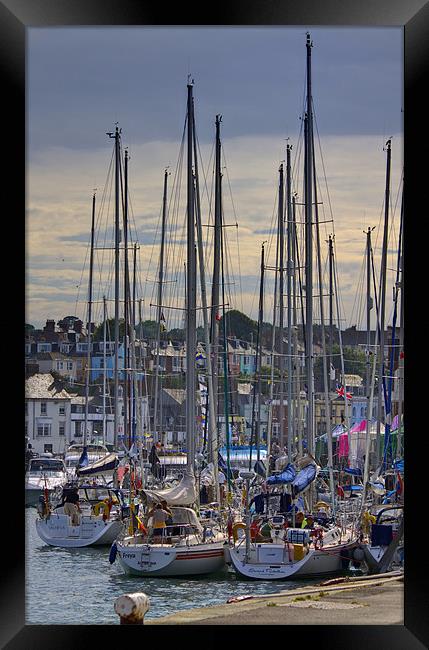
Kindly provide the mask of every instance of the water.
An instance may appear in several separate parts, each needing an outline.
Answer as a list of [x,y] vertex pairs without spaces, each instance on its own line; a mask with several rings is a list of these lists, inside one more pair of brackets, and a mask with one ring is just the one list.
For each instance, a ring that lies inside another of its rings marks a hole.
[[114,610],[114,601],[123,594],[142,591],[150,597],[150,608],[145,619],[161,617],[186,609],[225,603],[228,598],[243,595],[273,593],[316,582],[315,579],[296,582],[256,581],[246,581],[226,572],[206,577],[182,578],[145,578],[124,575],[117,560],[112,566],[108,559],[110,547],[91,547],[79,549],[65,549],[47,546],[37,535],[35,521],[37,514],[35,508],[26,508],[26,624],[44,624],[48,625],[63,624],[119,624],[119,619]]

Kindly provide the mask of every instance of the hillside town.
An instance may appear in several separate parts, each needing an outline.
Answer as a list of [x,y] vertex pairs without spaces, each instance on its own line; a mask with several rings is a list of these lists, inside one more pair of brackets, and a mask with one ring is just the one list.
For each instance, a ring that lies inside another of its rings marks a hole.
[[[88,362],[88,336],[82,320],[75,316],[66,316],[57,322],[48,318],[42,330],[26,324],[25,337],[25,431],[26,441],[36,453],[48,452],[62,455],[71,444],[81,443],[84,437],[85,415],[84,389]],[[144,325],[136,327],[137,370],[136,374],[144,429],[149,433],[151,429],[150,415],[153,411],[155,365],[158,359],[160,379],[157,398],[161,406],[158,441],[167,447],[179,449],[185,445],[186,392],[184,386],[186,370],[186,340],[171,339],[167,331],[157,351],[156,337],[144,336]],[[349,366],[354,372],[345,372],[343,383],[340,369],[331,366],[330,381],[331,420],[334,431],[353,427],[367,417],[367,398],[364,381],[367,332],[351,327],[340,333],[346,357],[355,355],[357,360]],[[249,444],[254,394],[256,347],[253,342],[230,335],[227,339],[227,361],[231,394],[229,418],[233,445]],[[95,341],[90,337],[90,395],[86,420],[88,440],[114,446],[114,410],[112,390],[115,343],[110,341]],[[272,432],[274,441],[279,438],[280,400],[275,390],[270,392],[270,368],[274,368],[274,384],[278,375],[279,355],[266,347],[262,349],[262,390],[255,397],[261,425],[261,444],[266,444],[270,405],[272,409]],[[200,389],[197,396],[199,429],[202,437],[206,367],[204,344],[198,342],[196,359]],[[124,396],[128,374],[124,369],[124,341],[119,345],[119,432],[118,439],[126,445],[128,441],[124,434]],[[316,441],[326,442],[326,417],[322,381],[316,382],[315,407]],[[395,378],[392,395],[393,415],[398,412],[398,357],[395,361]],[[219,415],[220,442],[225,444],[225,416]],[[287,432],[287,397],[283,401],[283,429]],[[302,391],[302,420],[305,427],[305,385]],[[348,396],[346,413],[345,400],[337,386],[344,386]],[[219,413],[223,413],[223,392],[219,391]],[[223,347],[221,344],[218,373],[221,377]],[[315,359],[321,354],[321,348],[314,345]],[[386,329],[386,340],[391,340],[391,326]],[[91,334],[97,329],[92,322]],[[303,356],[303,343],[299,342],[300,349]],[[373,418],[377,414],[374,403]],[[372,341],[376,332],[371,332]],[[319,451],[323,456],[323,445]]]

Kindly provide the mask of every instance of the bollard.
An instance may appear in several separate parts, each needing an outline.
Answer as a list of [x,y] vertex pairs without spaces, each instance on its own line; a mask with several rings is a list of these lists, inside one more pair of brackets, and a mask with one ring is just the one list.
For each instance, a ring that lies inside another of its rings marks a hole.
[[144,617],[149,609],[150,602],[149,597],[140,591],[139,593],[126,594],[118,598],[115,602],[114,606],[115,612],[120,616],[120,624],[126,624],[135,625],[144,624]]

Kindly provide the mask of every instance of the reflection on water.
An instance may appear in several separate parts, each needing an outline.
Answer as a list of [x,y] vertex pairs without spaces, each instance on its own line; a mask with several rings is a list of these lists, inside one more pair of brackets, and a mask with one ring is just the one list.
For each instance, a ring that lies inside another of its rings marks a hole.
[[[118,624],[119,620],[114,608],[115,599],[126,593],[142,591],[150,597],[150,607],[146,619],[168,615],[180,610],[223,603],[230,597],[255,594],[272,593],[296,587],[297,582],[247,581],[225,571],[205,577],[173,578],[143,578],[124,574],[117,561],[111,566],[108,559],[109,547],[91,547],[79,549],[65,549],[48,546],[41,541],[35,529],[36,509],[29,508],[25,510],[26,524],[26,624]],[[301,580],[300,585],[316,582],[316,580]]]

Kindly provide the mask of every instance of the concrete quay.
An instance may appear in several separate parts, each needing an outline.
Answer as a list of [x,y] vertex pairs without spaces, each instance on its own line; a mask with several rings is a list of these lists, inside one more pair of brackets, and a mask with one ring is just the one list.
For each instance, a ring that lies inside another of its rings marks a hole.
[[323,581],[317,585],[289,590],[273,594],[245,598],[219,605],[185,610],[161,618],[145,620],[145,625],[326,625],[404,625],[403,588],[403,574],[398,572],[387,574],[357,578],[343,578]]

